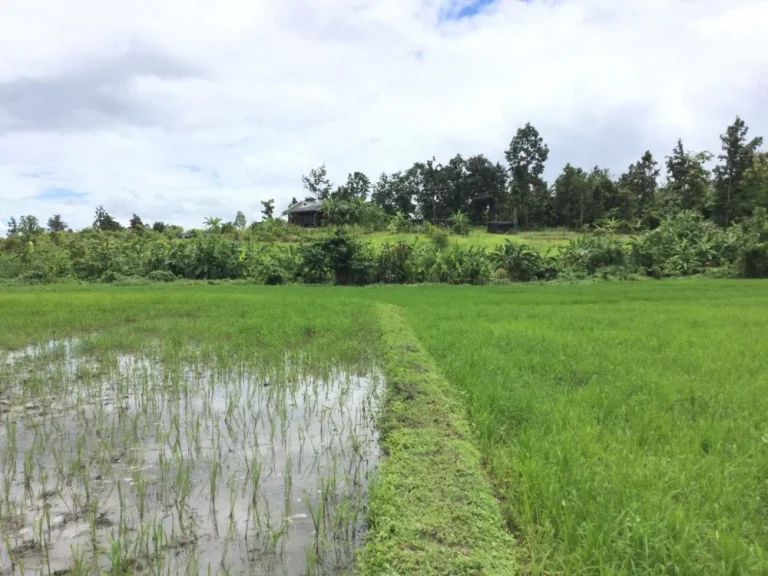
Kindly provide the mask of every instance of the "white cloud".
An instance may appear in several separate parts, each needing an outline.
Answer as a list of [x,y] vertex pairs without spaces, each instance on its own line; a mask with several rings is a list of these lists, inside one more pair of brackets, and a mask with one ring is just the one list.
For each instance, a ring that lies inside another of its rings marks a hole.
[[[446,5],[436,0],[299,0],[263,1],[145,0],[5,0],[0,29],[0,218],[34,212],[43,220],[56,211],[75,227],[87,224],[97,203],[125,222],[135,211],[147,221],[162,219],[194,227],[209,213],[231,219],[239,208],[257,219],[261,200],[275,197],[279,208],[301,193],[300,175],[323,161],[336,182],[358,169],[373,177],[434,156],[445,162],[451,155],[483,153],[499,161],[516,129],[529,120],[537,126],[551,148],[550,176],[567,161],[586,167],[600,163],[619,173],[648,147],[661,159],[681,136],[690,148],[716,150],[720,133],[740,113],[756,134],[768,135],[768,112],[764,107],[768,75],[768,39],[760,25],[768,20],[766,0],[530,0],[500,0],[473,18],[440,23]],[[88,194],[87,198],[35,199],[42,192],[55,187]]]

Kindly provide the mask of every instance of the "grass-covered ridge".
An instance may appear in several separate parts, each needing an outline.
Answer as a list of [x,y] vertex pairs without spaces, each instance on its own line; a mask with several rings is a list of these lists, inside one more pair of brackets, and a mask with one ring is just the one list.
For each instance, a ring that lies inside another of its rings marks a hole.
[[389,386],[381,419],[382,447],[386,454],[371,496],[369,516],[369,536],[360,556],[360,571],[366,575],[419,574],[428,575],[463,574],[508,575],[517,572],[518,550],[510,534],[504,529],[498,504],[492,495],[489,483],[482,470],[480,456],[473,444],[473,438],[459,396],[444,379],[407,324],[399,308],[389,305],[378,305],[377,312],[383,331],[384,372]]

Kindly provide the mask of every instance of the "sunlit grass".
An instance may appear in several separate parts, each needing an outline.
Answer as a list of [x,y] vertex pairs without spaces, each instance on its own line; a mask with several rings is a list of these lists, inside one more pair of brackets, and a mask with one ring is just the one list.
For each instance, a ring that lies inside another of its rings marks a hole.
[[467,394],[467,405],[510,525],[528,547],[534,573],[754,574],[768,572],[768,521],[768,363],[768,286],[761,282],[692,282],[452,289],[427,288],[393,294],[390,298],[407,309],[411,324],[450,380]]
[[[454,235],[449,236],[449,242],[464,247],[476,246],[490,249],[509,240],[514,242],[527,244],[541,250],[545,250],[567,245],[570,241],[581,236],[581,233],[563,229],[549,229],[538,231],[523,231],[512,234],[498,234],[488,233],[484,227],[472,227],[468,236]],[[352,229],[353,234],[363,241],[379,246],[385,243],[392,243],[403,242],[410,243],[431,241],[425,233],[396,233],[385,231],[366,233],[360,229]],[[328,233],[327,228],[307,229],[305,233],[308,239],[320,238]],[[291,243],[277,241],[276,245]]]
[[[539,574],[758,574],[768,572],[768,505],[768,363],[768,288],[763,281],[683,281],[472,287],[445,286],[344,288],[318,287],[193,286],[5,288],[0,293],[0,349],[18,349],[30,343],[86,335],[80,346],[92,356],[107,358],[116,351],[143,356],[175,366],[195,360],[220,371],[245,366],[274,369],[285,364],[285,355],[299,356],[321,374],[339,368],[350,374],[374,363],[380,338],[372,310],[376,301],[397,304],[420,341],[450,382],[462,392],[478,443],[510,528],[525,549],[526,570]],[[225,473],[206,458],[201,468],[223,520],[221,531],[227,532],[232,489]],[[42,475],[35,450],[15,448],[15,475],[23,495]],[[25,402],[65,377],[31,371]],[[295,502],[286,504],[286,482],[269,509],[296,514]],[[251,492],[264,481],[266,471],[254,460],[247,477]],[[77,471],[89,452],[78,455],[76,441],[70,459],[54,466]],[[114,562],[134,556],[126,541],[107,549]],[[81,366],[77,378],[96,386],[104,371]],[[161,542],[169,536],[148,520],[144,542]],[[318,566],[322,537],[304,552],[307,565]],[[323,500],[312,502],[305,521],[314,524],[324,515]],[[279,471],[294,486],[297,462]],[[38,513],[37,541],[46,535],[46,516]],[[63,367],[67,352],[59,348],[51,352]],[[269,534],[280,544],[281,528],[273,523]],[[12,433],[5,419],[5,451]],[[191,443],[206,436],[190,430]],[[173,419],[166,428],[173,446]],[[335,524],[314,527],[318,535]],[[94,529],[99,516],[89,507]],[[178,482],[170,469],[165,482]],[[262,498],[253,503],[265,514]],[[132,490],[146,490],[138,479]],[[72,560],[87,565],[87,557]]]

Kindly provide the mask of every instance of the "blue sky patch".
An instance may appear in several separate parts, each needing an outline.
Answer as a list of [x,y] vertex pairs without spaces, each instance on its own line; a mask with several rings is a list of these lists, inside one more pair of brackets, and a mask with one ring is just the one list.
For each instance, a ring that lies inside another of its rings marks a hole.
[[75,200],[85,198],[89,194],[76,192],[67,188],[53,187],[45,190],[38,194],[35,198],[39,200]]
[[440,17],[440,22],[447,21],[459,20],[473,17],[495,3],[498,0],[452,0],[442,9]]

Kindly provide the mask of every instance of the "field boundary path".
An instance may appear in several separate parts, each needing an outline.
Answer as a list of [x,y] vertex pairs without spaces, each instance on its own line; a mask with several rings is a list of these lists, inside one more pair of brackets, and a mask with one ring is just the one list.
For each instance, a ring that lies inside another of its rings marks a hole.
[[383,357],[387,388],[385,403],[380,417],[381,443],[385,456],[380,466],[378,477],[371,488],[369,507],[369,530],[365,545],[359,555],[359,572],[364,575],[430,574],[449,575],[471,574],[508,575],[518,572],[518,546],[504,526],[500,509],[482,467],[480,454],[472,442],[472,436],[459,395],[440,373],[432,358],[423,348],[397,306],[376,303],[376,311],[383,334]]

